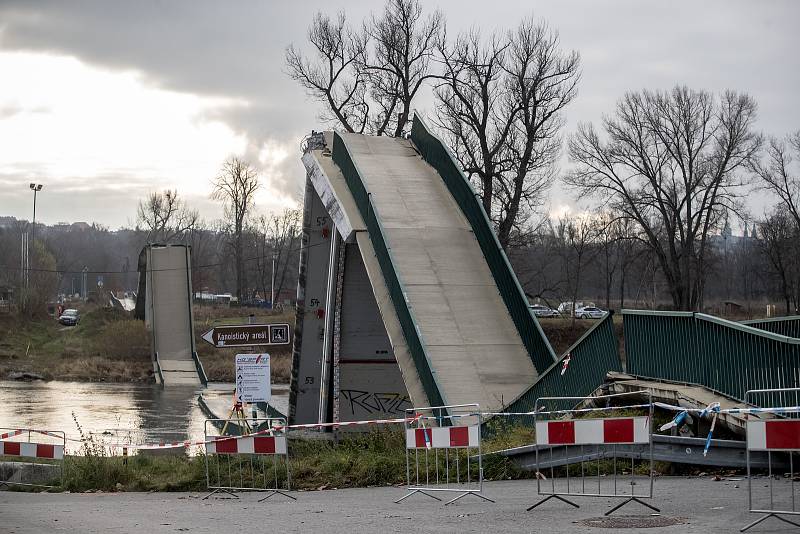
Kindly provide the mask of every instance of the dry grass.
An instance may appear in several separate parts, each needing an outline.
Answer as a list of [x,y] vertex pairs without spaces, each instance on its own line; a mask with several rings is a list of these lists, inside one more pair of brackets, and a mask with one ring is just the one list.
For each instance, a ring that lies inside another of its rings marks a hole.
[[[253,308],[215,308],[203,306],[194,308],[195,326],[195,336],[198,354],[208,377],[210,381],[221,382],[234,382],[234,358],[237,353],[251,352],[244,348],[230,348],[222,349],[211,346],[201,338],[202,334],[215,326],[235,324],[248,324],[250,312],[254,314],[254,323],[288,323],[293,329],[295,316],[293,311],[286,311],[273,313],[268,310]],[[277,383],[288,383],[291,372],[291,345],[275,347],[263,347],[264,351],[269,353],[271,357],[271,366],[272,382]]]

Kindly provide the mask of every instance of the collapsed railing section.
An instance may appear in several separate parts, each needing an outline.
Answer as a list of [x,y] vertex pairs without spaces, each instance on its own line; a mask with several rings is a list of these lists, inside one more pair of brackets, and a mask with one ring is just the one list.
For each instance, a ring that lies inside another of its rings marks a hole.
[[[504,412],[513,413],[528,412],[532,411],[537,400],[541,397],[561,397],[562,399],[557,406],[551,406],[551,409],[566,409],[574,407],[570,399],[574,397],[587,397],[604,383],[607,373],[613,371],[621,372],[622,369],[613,319],[613,312],[609,312],[607,316],[599,321],[585,333],[554,363],[542,374],[530,388],[508,405]],[[525,426],[532,426],[534,420],[529,416],[507,416],[499,420],[506,424],[521,424]]]

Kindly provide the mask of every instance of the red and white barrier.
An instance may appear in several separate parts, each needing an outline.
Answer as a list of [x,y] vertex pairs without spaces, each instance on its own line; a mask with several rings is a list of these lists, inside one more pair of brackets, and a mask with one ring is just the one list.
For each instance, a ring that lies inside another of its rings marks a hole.
[[536,421],[536,445],[594,445],[617,444],[646,444],[650,442],[650,422],[649,417],[625,417],[621,418],[585,419],[558,421]]
[[747,447],[749,450],[768,451],[800,451],[800,420],[770,420],[766,421],[750,420],[747,423]]
[[32,458],[63,460],[64,454],[64,446],[55,444],[47,444],[27,442],[5,441],[0,441],[0,456],[14,456]]
[[264,454],[268,455],[277,454],[287,454],[287,444],[285,436],[260,436],[240,437],[206,436],[206,454]]
[[427,448],[441,449],[446,448],[455,448],[478,447],[480,438],[480,430],[478,426],[461,426],[459,427],[410,428],[406,430],[406,445],[408,449]]

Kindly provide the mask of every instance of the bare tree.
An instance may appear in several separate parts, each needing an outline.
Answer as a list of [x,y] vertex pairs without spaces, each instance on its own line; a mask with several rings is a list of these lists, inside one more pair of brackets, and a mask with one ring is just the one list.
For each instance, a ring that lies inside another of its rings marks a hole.
[[740,191],[745,182],[737,171],[750,164],[761,146],[762,139],[752,128],[756,113],[756,103],[748,95],[727,91],[717,101],[711,93],[678,86],[668,92],[633,92],[626,94],[618,104],[615,115],[604,118],[603,125],[607,139],[603,141],[591,124],[581,124],[569,141],[569,152],[576,166],[564,179],[584,197],[594,197],[635,221],[644,234],[645,242],[654,253],[665,278],[675,309],[694,310],[702,298],[709,235],[717,228],[724,209],[737,211]]
[[438,11],[425,18],[419,0],[387,0],[382,14],[370,17],[357,32],[349,27],[344,13],[340,12],[335,20],[321,13],[316,14],[308,31],[308,39],[313,48],[313,57],[309,58],[292,44],[286,49],[285,60],[289,76],[300,84],[308,94],[323,104],[325,111],[321,118],[339,125],[347,132],[399,136],[407,129],[414,99],[427,80],[432,77],[431,64],[440,36],[444,31],[444,19]]
[[574,329],[575,319],[576,303],[582,289],[581,285],[583,281],[583,271],[586,265],[596,253],[594,245],[597,234],[597,225],[595,220],[587,215],[574,215],[566,214],[558,219],[556,226],[556,234],[561,241],[562,268],[571,305],[571,314],[572,318],[571,325]]
[[186,234],[192,230],[198,222],[198,212],[187,207],[184,201],[180,199],[177,190],[166,190],[162,192],[152,192],[145,201],[139,201],[137,209],[137,224],[143,226],[147,232],[146,239],[148,243],[167,243],[183,240]]
[[776,194],[795,224],[796,228],[800,229],[800,172],[793,173],[791,168],[794,161],[800,162],[800,130],[782,139],[770,138],[764,161],[754,160],[751,167],[755,174],[762,180],[764,187]]
[[218,175],[212,182],[213,190],[210,198],[220,201],[224,204],[224,212],[231,238],[236,272],[236,289],[237,297],[241,303],[245,284],[244,275],[243,236],[248,215],[254,204],[254,196],[260,185],[258,172],[247,162],[233,155],[225,161]]
[[453,46],[441,46],[444,66],[442,81],[437,85],[438,122],[464,171],[478,185],[484,209],[494,221],[501,244],[507,248],[514,235],[523,234],[532,214],[541,204],[553,180],[561,143],[559,133],[563,125],[562,111],[575,97],[580,76],[580,59],[576,51],[566,53],[561,50],[557,32],[551,30],[542,22],[527,18],[514,30],[502,36],[494,35],[485,41],[476,30],[459,36]]
[[299,244],[302,210],[294,209],[286,209],[282,213],[258,217],[258,228],[257,257],[256,266],[263,295],[270,295],[274,290],[274,296],[278,296],[283,288],[289,267],[297,256],[297,248]]
[[375,124],[377,134],[389,133],[398,138],[406,129],[411,116],[412,102],[422,86],[433,74],[430,67],[441,36],[444,32],[444,18],[438,10],[425,18],[419,0],[387,0],[382,14],[371,18],[370,22],[364,24],[364,33],[370,36],[374,46],[367,68],[371,84],[371,95],[382,107]]
[[793,216],[788,207],[782,205],[766,216],[759,226],[761,239],[759,243],[762,252],[768,260],[770,268],[770,274],[776,279],[782,300],[784,300],[786,313],[788,315],[797,310],[800,300],[800,235]]
[[314,60],[306,58],[294,45],[288,46],[284,55],[289,76],[300,84],[306,91],[308,95],[324,103],[325,111],[321,117],[325,120],[338,122],[347,132],[363,132],[369,120],[369,105],[367,101],[367,74],[364,68],[366,61],[366,43],[365,36],[353,31],[347,24],[345,14],[341,11],[335,20],[319,12],[314,15],[312,23],[308,30],[308,40],[314,48],[315,54]]

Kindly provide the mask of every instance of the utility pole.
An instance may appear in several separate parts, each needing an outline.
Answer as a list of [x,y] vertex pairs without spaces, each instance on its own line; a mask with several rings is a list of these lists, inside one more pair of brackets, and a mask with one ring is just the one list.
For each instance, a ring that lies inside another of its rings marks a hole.
[[271,284],[271,292],[270,309],[275,310],[275,292],[274,288],[275,282],[275,271],[276,257],[276,253],[273,249],[272,257],[272,261]]
[[82,271],[82,293],[83,301],[86,302],[88,298],[87,274],[88,270],[88,266],[85,266]]

